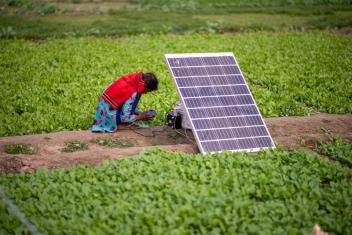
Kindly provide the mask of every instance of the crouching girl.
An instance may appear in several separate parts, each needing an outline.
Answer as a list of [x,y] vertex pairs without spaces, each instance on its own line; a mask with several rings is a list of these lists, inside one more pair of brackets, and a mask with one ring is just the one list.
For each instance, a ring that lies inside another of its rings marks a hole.
[[157,90],[158,85],[158,81],[156,77],[153,73],[149,73],[137,72],[139,73],[134,73],[123,76],[113,82],[105,89],[98,102],[92,128],[90,129],[94,132],[115,132],[120,124],[132,124],[137,121],[142,120],[146,121],[150,120],[154,117],[153,112],[138,112],[136,108],[140,99],[141,99],[142,94]]

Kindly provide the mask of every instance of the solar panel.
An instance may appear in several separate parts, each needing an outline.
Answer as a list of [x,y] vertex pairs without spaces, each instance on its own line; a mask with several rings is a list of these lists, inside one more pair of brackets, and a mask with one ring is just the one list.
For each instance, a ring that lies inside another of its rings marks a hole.
[[193,53],[189,54],[165,54],[165,59],[172,77],[192,125],[192,130],[197,141],[198,147],[202,153],[210,152],[233,151],[259,151],[260,149],[275,148],[273,141],[264,122],[236,60],[232,53]]

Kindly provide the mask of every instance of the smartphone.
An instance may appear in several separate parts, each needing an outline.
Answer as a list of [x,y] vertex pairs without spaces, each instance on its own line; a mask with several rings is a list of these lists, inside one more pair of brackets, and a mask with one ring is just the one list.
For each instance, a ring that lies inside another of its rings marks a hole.
[[154,117],[156,115],[156,111],[154,110],[148,110],[147,113],[149,116]]

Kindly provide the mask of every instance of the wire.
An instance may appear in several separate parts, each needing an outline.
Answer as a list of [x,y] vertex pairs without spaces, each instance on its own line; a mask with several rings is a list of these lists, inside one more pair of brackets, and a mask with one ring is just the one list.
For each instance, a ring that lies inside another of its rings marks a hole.
[[[168,125],[164,125],[162,130],[151,130],[152,135],[148,135],[141,133],[136,130],[141,129],[145,129],[138,126],[134,123],[127,126],[128,129],[133,131],[135,133],[140,135],[144,137],[153,137],[157,136],[154,134],[158,132],[164,132],[167,128],[168,130]],[[198,144],[195,141],[190,138],[187,134],[187,129],[183,129],[184,131],[184,133],[182,133],[175,128],[175,122],[172,128],[175,132],[183,136],[188,139],[191,143],[196,144]],[[137,128],[132,128],[135,127]]]
[[194,140],[190,139],[188,135],[187,134],[187,129],[183,129],[185,133],[186,134],[184,134],[180,132],[176,130],[178,129],[174,129],[175,132],[179,134],[184,136],[185,137],[191,142],[192,142],[192,143],[197,145],[197,144]]
[[20,210],[13,201],[9,198],[8,198],[0,186],[0,196],[3,200],[5,204],[8,208],[10,212],[11,212],[19,219],[23,226],[24,224],[32,234],[35,235],[40,235],[40,234],[36,228],[26,217]]
[[136,128],[132,128],[135,127],[135,124],[132,124],[127,126],[128,129],[133,131],[135,133],[140,135],[144,137],[153,137],[157,136],[154,134],[157,132],[164,132],[166,130],[167,126],[167,125],[164,126],[162,130],[151,130],[152,135],[147,135],[139,132],[135,130],[138,129],[145,129],[147,128],[142,128],[138,126]]
[[185,134],[181,133],[182,132],[177,131],[176,125],[176,121],[174,121],[173,124],[173,128],[175,131],[177,133],[184,136],[192,143],[197,145],[197,143],[193,140],[190,139],[187,134],[187,129],[185,129],[181,128],[183,129]]

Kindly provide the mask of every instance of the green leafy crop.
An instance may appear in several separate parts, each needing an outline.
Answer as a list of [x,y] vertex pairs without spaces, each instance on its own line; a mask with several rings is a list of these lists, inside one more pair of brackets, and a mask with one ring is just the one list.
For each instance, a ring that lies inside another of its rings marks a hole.
[[334,160],[338,161],[343,164],[345,164],[349,167],[352,168],[352,144],[350,141],[342,139],[341,137],[333,137],[327,142],[321,142],[317,144],[316,150],[321,154],[328,156]]
[[24,225],[23,226],[17,217],[13,214],[13,212],[8,209],[6,204],[3,202],[1,198],[0,199],[0,234],[6,235],[9,234],[18,234],[29,235],[30,233]]
[[47,40],[40,44],[22,40],[0,40],[0,101],[0,136],[68,130],[89,129],[92,123],[96,103],[103,90],[115,79],[122,75],[137,71],[154,71],[161,82],[158,91],[143,96],[139,105],[139,110],[155,109],[158,113],[151,125],[160,125],[164,123],[165,113],[171,109],[179,98],[163,57],[164,53],[219,52],[227,51],[234,53],[263,116],[276,116],[303,115],[316,112],[339,113],[352,113],[352,82],[352,41],[351,37],[345,37],[321,33],[257,33],[255,34],[242,34],[238,36],[193,34],[181,36],[168,35],[128,37],[115,40],[101,39],[75,39]]
[[[226,153],[211,155],[192,155],[181,153],[170,153],[155,149],[143,153],[133,158],[105,162],[96,168],[84,166],[67,170],[41,170],[31,174],[4,175],[0,177],[0,184],[17,205],[43,234],[145,234],[310,234],[312,228],[316,223],[331,234],[352,234],[352,222],[352,182],[349,178],[348,169],[339,164],[331,164],[320,160],[318,156],[299,151],[268,151],[251,154],[245,153]],[[0,206],[0,214],[4,214],[4,208]]]

